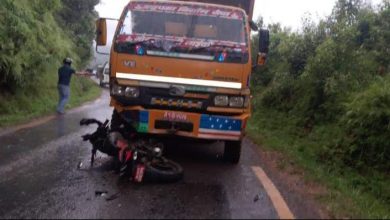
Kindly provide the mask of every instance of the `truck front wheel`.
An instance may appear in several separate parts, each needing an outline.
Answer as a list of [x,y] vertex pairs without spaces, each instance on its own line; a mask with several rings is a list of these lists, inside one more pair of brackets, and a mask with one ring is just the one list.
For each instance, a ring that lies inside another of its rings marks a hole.
[[233,164],[237,164],[239,162],[241,153],[241,148],[242,144],[241,140],[239,141],[225,141],[224,153],[223,157],[225,161]]

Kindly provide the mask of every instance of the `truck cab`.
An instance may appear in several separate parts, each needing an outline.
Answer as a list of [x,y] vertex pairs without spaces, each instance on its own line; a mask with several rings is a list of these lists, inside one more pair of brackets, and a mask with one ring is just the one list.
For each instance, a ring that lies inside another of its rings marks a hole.
[[[231,163],[239,163],[241,149],[241,142],[245,134],[245,127],[251,114],[250,79],[252,68],[250,35],[254,25],[249,15],[253,9],[253,1],[225,1],[229,2],[247,2],[252,9],[247,11],[240,7],[218,4],[211,4],[206,1],[160,1],[132,0],[124,9],[117,26],[110,53],[110,104],[114,109],[110,128],[128,127],[140,133],[160,135],[179,136],[197,139],[217,140],[225,142],[224,158]],[[98,19],[97,24],[97,45],[106,45],[106,26],[105,19]],[[258,60],[253,63],[263,64],[268,49],[267,36],[263,31],[261,44],[263,49],[259,53]]]

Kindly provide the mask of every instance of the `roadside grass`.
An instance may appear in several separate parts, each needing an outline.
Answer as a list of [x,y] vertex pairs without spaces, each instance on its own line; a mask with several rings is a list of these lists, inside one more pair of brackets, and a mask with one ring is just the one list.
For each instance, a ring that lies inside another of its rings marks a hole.
[[[46,74],[37,81],[33,88],[25,88],[21,91],[14,94],[0,94],[0,127],[8,126],[25,122],[44,115],[53,114],[56,112],[56,106],[58,102],[57,79],[57,70],[53,69],[50,74]],[[71,92],[70,99],[66,107],[68,109],[78,106],[85,102],[97,98],[101,93],[100,89],[92,80],[85,77],[73,76],[71,82]]]
[[319,126],[310,132],[305,134],[305,130],[296,127],[297,119],[282,113],[265,109],[256,109],[248,125],[247,130],[249,137],[266,150],[280,152],[292,161],[297,166],[305,171],[303,179],[316,182],[327,188],[327,194],[317,198],[331,213],[336,218],[365,218],[386,219],[390,218],[390,179],[388,174],[377,173],[371,170],[357,172],[359,171],[344,166],[335,162],[321,158],[321,152],[323,148],[338,137],[341,133],[336,125],[331,124]]

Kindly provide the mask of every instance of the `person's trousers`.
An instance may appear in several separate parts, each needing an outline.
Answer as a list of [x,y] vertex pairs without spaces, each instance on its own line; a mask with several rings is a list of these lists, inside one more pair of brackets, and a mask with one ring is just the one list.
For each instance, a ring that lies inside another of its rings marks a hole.
[[64,113],[64,109],[69,99],[70,91],[70,87],[66,85],[64,85],[58,84],[59,102],[57,108],[57,112],[62,113]]

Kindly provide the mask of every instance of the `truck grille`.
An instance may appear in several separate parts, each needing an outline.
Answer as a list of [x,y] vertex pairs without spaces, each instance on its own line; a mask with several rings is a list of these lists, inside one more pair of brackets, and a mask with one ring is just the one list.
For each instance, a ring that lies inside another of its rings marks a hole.
[[155,106],[161,106],[178,108],[195,109],[202,109],[204,103],[202,101],[198,101],[186,99],[174,98],[164,98],[152,97],[151,100],[150,105]]
[[196,112],[202,112],[206,110],[208,106],[210,106],[212,102],[212,97],[208,94],[198,93],[200,94],[191,94],[187,93],[183,96],[174,96],[170,95],[168,89],[152,88],[140,87],[140,96],[135,99],[128,98],[121,96],[115,96],[116,100],[122,104],[126,106],[133,105],[140,105],[147,108],[151,108],[164,109],[185,111]]

